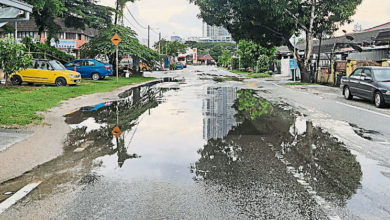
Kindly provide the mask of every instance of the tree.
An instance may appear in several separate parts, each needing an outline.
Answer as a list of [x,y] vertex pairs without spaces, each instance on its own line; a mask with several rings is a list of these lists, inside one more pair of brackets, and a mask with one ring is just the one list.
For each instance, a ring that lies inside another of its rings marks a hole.
[[231,64],[232,58],[232,53],[228,50],[224,50],[222,53],[222,55],[218,57],[218,65],[220,66],[227,67]]
[[253,42],[251,41],[241,40],[238,45],[238,48],[237,53],[240,57],[241,61],[241,66],[245,68],[252,67],[252,68],[255,66],[259,56],[260,56],[259,46]]
[[126,3],[129,2],[134,2],[134,0],[117,0],[116,2],[116,6],[115,17],[114,24],[117,25],[119,20],[122,19],[123,21],[124,9],[126,7]]
[[115,9],[97,4],[95,0],[46,0],[28,0],[26,1],[34,6],[32,14],[38,27],[38,31],[40,35],[44,32],[48,33],[47,37],[48,41],[53,38],[57,39],[57,35],[61,30],[61,26],[56,21],[57,17],[64,19],[66,27],[78,28],[83,29],[87,26],[94,28],[102,28],[106,27],[112,23],[111,15],[114,10]]
[[177,41],[168,41],[164,39],[162,39],[162,40],[155,43],[154,48],[157,49],[161,48],[160,54],[165,54],[169,56],[173,56],[175,57],[179,55],[180,53],[184,54],[186,51],[187,47],[188,46],[184,44]]
[[115,47],[110,40],[115,33],[116,33],[122,38],[122,42],[118,45],[119,49],[119,57],[124,57],[129,55],[135,59],[141,59],[150,66],[153,66],[154,62],[158,60],[158,54],[152,50],[143,45],[141,45],[136,37],[136,33],[129,28],[124,27],[120,26],[111,26],[107,28],[100,31],[98,36],[94,37],[89,43],[83,45],[81,49],[81,55],[84,57],[94,57],[99,54],[106,54],[110,59],[111,63],[114,63],[116,50]]
[[6,85],[7,83],[9,74],[15,73],[14,72],[24,68],[31,64],[32,64],[32,59],[31,55],[26,54],[26,49],[24,45],[23,44],[19,44],[15,42],[15,39],[12,39],[8,38],[8,39],[0,41],[0,69],[2,69],[5,74],[6,81]]
[[309,66],[313,47],[313,40],[319,33],[335,31],[341,25],[351,22],[350,18],[355,12],[357,6],[361,4],[362,0],[283,0],[279,1],[259,0],[255,1],[251,0],[189,0],[199,6],[201,11],[200,16],[205,22],[211,25],[224,26],[232,35],[235,40],[248,39],[260,44],[265,47],[278,46],[284,44],[293,52],[295,48],[290,41],[292,36],[303,32],[306,37],[305,53],[302,57],[296,51],[296,55],[302,77],[302,81],[307,82],[310,80]]
[[[232,52],[235,52],[236,48],[236,46],[234,43],[220,42],[203,42],[187,41],[185,44],[190,48],[197,48],[199,56],[203,56],[209,54],[211,55],[213,52],[211,51],[215,46],[218,51],[219,51],[218,55],[217,53],[212,55],[213,58],[218,58],[222,53],[222,51],[226,49]],[[221,46],[221,50],[217,49]]]
[[218,63],[218,61],[219,56],[221,56],[223,52],[223,49],[221,45],[219,44],[215,44],[210,50],[209,52],[210,56],[214,58],[214,61],[215,59]]

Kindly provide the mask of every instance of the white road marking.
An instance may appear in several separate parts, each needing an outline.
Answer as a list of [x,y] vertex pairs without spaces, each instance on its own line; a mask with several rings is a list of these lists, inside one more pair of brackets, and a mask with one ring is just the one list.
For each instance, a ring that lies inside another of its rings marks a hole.
[[372,113],[378,115],[385,117],[390,118],[390,115],[384,114],[385,113],[381,113],[374,111],[370,110],[355,106],[340,102],[336,102],[336,103],[349,107],[364,111]]
[[278,87],[283,87],[275,83],[271,83],[274,85]]
[[2,213],[13,205],[17,203],[19,200],[23,198],[27,195],[38,186],[42,183],[41,180],[40,182],[36,182],[28,184],[13,195],[1,203],[0,204],[0,214],[2,214]]

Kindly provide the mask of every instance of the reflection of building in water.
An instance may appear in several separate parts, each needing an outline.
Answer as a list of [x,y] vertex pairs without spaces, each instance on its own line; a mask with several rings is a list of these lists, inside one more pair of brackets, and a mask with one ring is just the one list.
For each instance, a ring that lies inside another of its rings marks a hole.
[[216,88],[212,88],[208,87],[207,90],[207,97],[204,101],[203,105],[204,123],[204,129],[203,127],[204,135],[204,139],[207,140],[220,138],[224,138],[232,128],[232,127],[236,125],[235,118],[234,116],[236,113],[235,109],[232,107],[237,97],[236,89],[230,87]]

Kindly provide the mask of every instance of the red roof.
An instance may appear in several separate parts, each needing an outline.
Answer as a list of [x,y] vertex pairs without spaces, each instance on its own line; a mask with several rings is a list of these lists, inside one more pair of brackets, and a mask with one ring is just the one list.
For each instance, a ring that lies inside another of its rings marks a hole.
[[204,57],[198,58],[198,60],[214,60],[209,54],[207,55],[202,56]]
[[387,23],[373,27],[365,30],[366,31],[371,31],[379,29],[385,29],[390,28],[390,22]]

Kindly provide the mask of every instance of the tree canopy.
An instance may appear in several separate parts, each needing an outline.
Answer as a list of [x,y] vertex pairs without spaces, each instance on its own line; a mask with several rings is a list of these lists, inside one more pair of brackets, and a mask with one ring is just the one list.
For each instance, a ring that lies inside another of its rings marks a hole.
[[119,49],[119,57],[130,56],[134,58],[139,58],[149,65],[152,66],[154,60],[158,60],[159,57],[157,53],[143,45],[141,45],[136,37],[136,33],[129,28],[124,27],[120,26],[111,26],[107,28],[100,31],[99,35],[94,38],[88,43],[83,45],[81,49],[81,55],[84,57],[88,57],[92,58],[99,54],[106,54],[109,58],[112,63],[115,59],[115,54],[116,50],[115,47],[110,40],[115,33],[116,33],[122,38],[122,42],[118,45]]
[[87,26],[98,29],[106,27],[112,23],[112,19],[111,19],[114,9],[97,4],[95,0],[27,0],[28,3],[34,6],[32,16],[33,16],[38,27],[39,34],[46,31],[48,32],[48,39],[56,38],[58,33],[61,31],[61,27],[55,21],[56,18],[63,18],[67,27],[78,28],[83,29]]
[[289,39],[294,35],[303,32],[306,36],[306,48],[304,56],[297,56],[299,65],[301,72],[303,81],[309,81],[308,66],[312,51],[313,38],[317,36],[321,33],[330,33],[336,30],[341,25],[350,22],[351,15],[354,15],[356,7],[361,4],[362,0],[282,0],[278,1],[262,0],[189,0],[200,7],[201,12],[199,16],[207,23],[211,25],[223,26],[231,33],[233,38],[237,41],[242,39],[251,40],[262,45],[264,47],[269,47],[278,46],[283,44],[288,46],[291,51],[293,51],[293,46]]
[[184,44],[177,41],[168,41],[164,39],[161,39],[163,40],[157,42],[154,44],[154,48],[158,50],[160,47],[161,49],[160,54],[165,54],[169,56],[173,56],[175,57],[179,55],[180,54],[184,54],[186,51],[187,45]]

